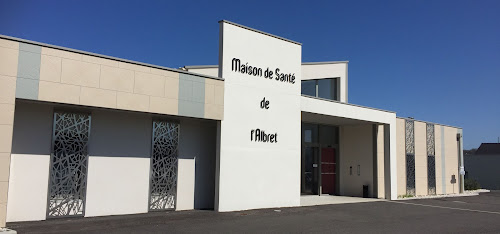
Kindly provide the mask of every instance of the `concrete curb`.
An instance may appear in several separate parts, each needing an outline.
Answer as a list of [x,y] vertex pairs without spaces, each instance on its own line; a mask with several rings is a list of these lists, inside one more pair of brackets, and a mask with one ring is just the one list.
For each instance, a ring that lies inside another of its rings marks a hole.
[[5,228],[0,228],[0,233],[3,234],[17,234],[17,231],[11,229]]
[[480,190],[468,190],[461,194],[451,194],[437,195],[427,196],[429,195],[424,196],[420,196],[404,198],[399,198],[396,200],[410,200],[427,199],[444,198],[455,197],[459,197],[476,196],[480,194],[478,193],[483,193],[490,192],[490,190],[482,189],[478,189]]

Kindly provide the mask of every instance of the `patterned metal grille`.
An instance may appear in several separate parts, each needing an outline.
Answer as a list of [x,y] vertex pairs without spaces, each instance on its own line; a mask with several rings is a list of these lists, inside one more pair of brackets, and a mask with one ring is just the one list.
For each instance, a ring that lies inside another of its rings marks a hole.
[[426,127],[426,132],[427,154],[427,158],[428,180],[428,194],[432,195],[436,194],[436,178],[435,157],[435,134],[434,136],[435,129],[434,124],[427,124]]
[[406,190],[408,195],[415,195],[415,156],[410,154],[407,154],[406,157]]
[[55,112],[54,117],[52,143],[51,162],[48,203],[48,209],[47,214],[49,217],[72,216],[79,216],[84,215],[87,177],[87,167],[88,157],[87,148],[90,132],[91,118],[89,114],[67,113]]
[[433,195],[437,194],[436,193],[436,183],[435,164],[435,156],[429,156],[427,157],[428,175],[428,194]]
[[176,203],[177,174],[178,152],[178,142],[180,125],[177,123],[161,121],[153,121],[152,151],[151,164],[150,199],[149,210],[158,210],[171,209],[175,208]]
[[426,133],[427,151],[427,155],[435,155],[435,142],[434,129],[435,129],[433,124],[427,124],[426,127]]
[[405,137],[406,159],[406,191],[408,195],[415,195],[415,150],[414,127],[414,120],[405,120]]
[[406,150],[406,154],[410,154],[414,155],[415,153],[415,148],[414,129],[414,121],[412,120],[406,120],[405,123],[405,134]]

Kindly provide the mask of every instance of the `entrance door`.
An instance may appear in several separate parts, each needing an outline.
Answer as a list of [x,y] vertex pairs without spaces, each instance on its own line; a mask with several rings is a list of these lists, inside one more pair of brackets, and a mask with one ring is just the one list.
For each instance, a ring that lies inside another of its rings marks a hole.
[[335,167],[336,169],[335,153],[335,149],[333,148],[322,148],[321,155],[321,175],[322,193],[325,194],[329,194],[334,195],[335,193],[335,178],[336,174]]
[[307,146],[309,147],[305,147],[305,151],[303,155],[302,164],[302,193],[305,194],[319,195],[319,147],[311,147]]

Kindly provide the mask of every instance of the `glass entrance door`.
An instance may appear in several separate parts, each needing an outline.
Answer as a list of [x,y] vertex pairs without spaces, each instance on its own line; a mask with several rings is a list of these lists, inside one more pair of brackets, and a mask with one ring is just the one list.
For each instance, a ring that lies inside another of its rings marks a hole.
[[301,190],[302,194],[319,195],[319,172],[320,174],[319,167],[319,147],[306,146],[302,155],[302,181]]

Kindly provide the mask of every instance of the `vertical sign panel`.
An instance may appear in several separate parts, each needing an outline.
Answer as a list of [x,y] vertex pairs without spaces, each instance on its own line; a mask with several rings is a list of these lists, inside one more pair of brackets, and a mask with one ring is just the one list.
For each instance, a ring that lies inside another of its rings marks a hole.
[[301,44],[226,21],[220,21],[219,75],[225,79],[224,119],[221,123],[221,132],[220,153],[218,158],[219,174],[217,193],[218,211],[225,211],[284,206],[297,206],[300,202],[300,143],[301,125],[300,114]]

